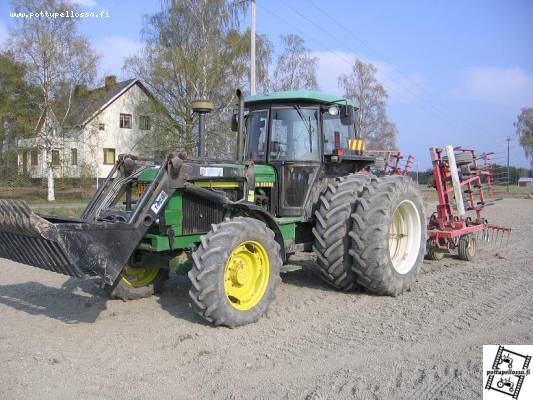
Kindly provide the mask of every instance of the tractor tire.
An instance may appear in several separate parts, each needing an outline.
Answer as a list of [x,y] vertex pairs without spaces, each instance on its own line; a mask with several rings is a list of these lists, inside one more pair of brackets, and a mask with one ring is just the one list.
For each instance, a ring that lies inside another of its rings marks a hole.
[[205,320],[216,325],[223,325],[231,328],[256,322],[266,313],[269,306],[274,300],[277,288],[281,280],[280,271],[282,264],[280,253],[280,245],[276,242],[274,232],[264,223],[256,219],[245,217],[236,217],[212,226],[211,231],[201,237],[201,244],[193,256],[193,267],[188,274],[191,284],[190,295],[193,309]]
[[409,289],[415,281],[426,251],[427,236],[425,211],[421,194],[411,178],[403,176],[387,176],[371,182],[363,191],[356,202],[355,212],[352,214],[351,245],[349,252],[354,261],[353,270],[357,278],[356,282],[373,294],[396,296]]
[[458,255],[461,260],[467,261],[471,261],[475,258],[477,247],[477,243],[475,238],[471,235],[464,235],[459,238],[458,247]]
[[318,270],[322,279],[337,289],[348,290],[355,285],[355,275],[352,269],[352,260],[348,253],[350,242],[349,234],[352,222],[350,216],[354,209],[356,199],[363,189],[371,180],[376,178],[368,174],[351,174],[337,179],[331,183],[320,197],[315,215],[316,223],[312,231],[315,239],[314,241],[313,250],[317,257]]
[[[120,299],[124,301],[141,299],[149,297],[162,291],[165,283],[169,277],[169,270],[157,267],[134,268],[128,266],[122,273],[116,281],[114,285],[107,285],[104,289],[110,299]],[[142,274],[140,280],[138,280],[139,272]],[[133,277],[138,279],[134,281]]]

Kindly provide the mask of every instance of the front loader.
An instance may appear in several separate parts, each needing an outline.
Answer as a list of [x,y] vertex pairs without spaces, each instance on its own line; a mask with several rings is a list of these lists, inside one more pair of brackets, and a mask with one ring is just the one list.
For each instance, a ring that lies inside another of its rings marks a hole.
[[376,294],[396,296],[411,287],[424,257],[427,237],[423,202],[416,185],[405,175],[377,177],[368,172],[375,159],[365,154],[363,141],[355,131],[356,109],[350,100],[309,91],[283,92],[252,96],[245,99],[238,90],[239,105],[231,126],[237,133],[237,154],[235,160],[212,160],[204,157],[203,125],[200,123],[198,157],[189,159],[172,153],[161,163],[128,155],[119,156],[116,165],[90,201],[80,218],[66,218],[34,214],[23,201],[0,200],[0,256],[22,263],[80,278],[100,277],[112,297],[132,299],[148,296],[159,290],[170,272],[188,275],[191,282],[190,297],[193,308],[206,320],[214,324],[234,327],[258,321],[274,299],[283,266],[294,252],[313,252],[316,256],[319,275],[331,286],[345,291],[359,285]]

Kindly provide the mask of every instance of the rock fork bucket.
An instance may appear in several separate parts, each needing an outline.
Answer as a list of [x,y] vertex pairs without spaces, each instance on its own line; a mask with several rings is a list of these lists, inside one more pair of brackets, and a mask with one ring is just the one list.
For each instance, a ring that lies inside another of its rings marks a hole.
[[0,258],[5,258],[21,263],[59,273],[80,278],[87,278],[93,276],[101,276],[106,283],[112,284],[118,276],[140,240],[142,233],[132,225],[114,222],[91,222],[74,219],[56,217],[40,216],[34,213],[25,202],[13,200],[0,200]]

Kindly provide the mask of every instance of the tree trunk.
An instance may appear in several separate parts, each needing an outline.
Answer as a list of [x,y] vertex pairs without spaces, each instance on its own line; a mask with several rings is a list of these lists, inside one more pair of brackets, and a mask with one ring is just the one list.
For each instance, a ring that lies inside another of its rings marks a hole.
[[50,202],[54,202],[55,200],[54,180],[53,168],[52,167],[51,162],[48,166],[48,186],[47,184],[48,190],[48,201]]

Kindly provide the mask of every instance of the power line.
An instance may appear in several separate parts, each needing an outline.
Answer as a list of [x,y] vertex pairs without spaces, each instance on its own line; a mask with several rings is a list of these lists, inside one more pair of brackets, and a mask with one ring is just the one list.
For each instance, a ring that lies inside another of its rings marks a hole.
[[[280,16],[264,6],[261,2],[256,5],[274,17],[278,19],[284,23],[288,26],[293,30],[300,33],[303,36],[308,36],[305,32],[295,26],[284,18]],[[344,57],[337,53],[332,53],[332,56],[344,62],[351,67],[353,66],[353,61],[349,60],[345,57]],[[314,41],[320,45],[324,50],[329,50],[330,47],[323,44],[321,41],[314,39]],[[429,111],[423,107],[421,103],[415,103],[419,108],[427,112]],[[393,92],[400,94],[397,90],[389,86],[388,89]],[[451,119],[451,121],[456,123],[458,122]]]
[[[283,4],[294,12],[302,18],[310,23],[316,27],[326,35],[335,40],[338,41],[339,39],[323,28],[318,24],[303,14],[285,1],[281,4]],[[386,72],[382,70],[382,74],[389,78],[391,80],[395,82],[414,97],[420,100],[419,96],[407,86],[397,79]],[[428,106],[429,106],[437,113],[441,116],[453,122],[462,128],[461,123],[435,106],[432,102],[428,102]],[[353,48],[348,48],[349,50],[362,60],[368,63],[370,62],[364,58],[357,53]],[[295,25],[287,23],[292,27]],[[392,89],[389,85],[388,88],[390,90]],[[275,13],[270,12],[275,16]],[[472,129],[471,126],[467,128]],[[349,65],[352,65],[351,61]],[[277,17],[281,19],[278,15]]]
[[[326,11],[322,8],[315,4],[313,0],[308,0],[311,5],[316,8],[319,12],[327,17],[338,26],[343,29],[359,42],[368,50],[380,59],[386,61],[388,59],[374,49],[358,36],[350,29],[340,22]],[[422,85],[416,83],[416,82],[412,84],[418,88],[422,91],[429,97],[435,99],[434,94],[429,91]],[[449,118],[453,118],[447,112],[446,108],[439,102],[437,102],[441,104],[437,104],[446,114]],[[405,87],[399,80],[398,83]],[[391,63],[387,63],[393,68]],[[398,72],[398,75],[403,75]]]

